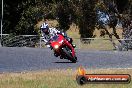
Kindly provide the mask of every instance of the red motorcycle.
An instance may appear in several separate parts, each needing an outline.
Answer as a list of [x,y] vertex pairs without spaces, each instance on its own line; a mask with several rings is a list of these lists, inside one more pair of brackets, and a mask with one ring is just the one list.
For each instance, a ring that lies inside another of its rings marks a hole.
[[77,58],[75,54],[75,51],[73,47],[69,42],[69,41],[66,40],[63,35],[59,34],[55,35],[50,41],[50,44],[54,52],[54,54],[56,57],[60,56],[60,59],[67,59],[73,62],[74,63],[78,62],[77,61]]

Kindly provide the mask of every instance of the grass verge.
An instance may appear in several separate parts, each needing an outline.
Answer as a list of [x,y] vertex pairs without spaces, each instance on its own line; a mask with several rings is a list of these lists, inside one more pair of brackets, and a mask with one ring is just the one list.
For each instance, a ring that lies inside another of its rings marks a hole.
[[[14,73],[4,73],[0,74],[0,88],[132,88],[132,83],[128,84],[87,84],[82,86],[78,85],[75,78],[76,78],[77,71],[70,69],[66,69],[68,70],[48,70],[36,72],[30,72]],[[88,69],[87,72],[87,74],[128,74],[132,75],[132,69],[95,69],[97,70]]]

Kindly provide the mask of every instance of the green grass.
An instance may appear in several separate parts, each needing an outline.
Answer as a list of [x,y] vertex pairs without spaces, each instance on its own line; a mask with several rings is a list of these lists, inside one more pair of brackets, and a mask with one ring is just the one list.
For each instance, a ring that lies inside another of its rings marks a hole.
[[[128,84],[87,84],[82,86],[78,85],[75,78],[76,78],[77,71],[69,69],[67,70],[48,70],[37,72],[33,72],[17,73],[6,73],[0,74],[0,88],[132,88],[132,83]],[[101,69],[95,70],[89,69],[88,71],[87,69],[87,74],[109,74],[107,73],[112,74],[128,74],[132,75],[132,69]]]
[[[90,44],[85,44],[80,41],[80,36],[79,31],[75,25],[71,25],[70,28],[71,29],[67,31],[68,37],[69,35],[72,39],[73,37],[74,43],[78,46],[76,47],[80,49],[95,50],[111,50],[115,49],[112,44],[110,40],[104,40],[104,38],[107,39],[109,39],[108,35],[103,36],[105,37],[100,37],[100,30],[98,30],[96,29],[93,34],[97,36],[94,38],[98,38],[100,39],[95,39],[90,42]],[[120,37],[121,39],[122,34],[122,30],[120,29],[115,30],[117,31],[117,33]],[[118,45],[120,43],[115,39],[117,38],[113,37],[115,43]],[[111,29],[109,29],[110,34],[111,33]]]
[[[80,41],[80,36],[78,32],[79,31],[69,31],[67,32],[68,36],[71,36],[69,37],[73,38],[74,45],[75,43],[77,46],[77,48],[81,49],[94,50],[113,50],[114,48],[111,42],[109,41],[111,40],[103,40],[105,39],[101,37],[95,37],[97,38],[101,38],[99,39],[90,40],[92,41],[89,43],[84,43]],[[104,38],[108,39],[109,39],[107,36]]]
[[74,43],[78,46],[76,47],[80,49],[95,50],[112,50],[115,48],[111,45],[113,44],[108,40],[99,39],[98,41],[98,39],[92,40],[91,40],[90,44],[86,44],[79,41],[81,40],[78,39],[74,39]]

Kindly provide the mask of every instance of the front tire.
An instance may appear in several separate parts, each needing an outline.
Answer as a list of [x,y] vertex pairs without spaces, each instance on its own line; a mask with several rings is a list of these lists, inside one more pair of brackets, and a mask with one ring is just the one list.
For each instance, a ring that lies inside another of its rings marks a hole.
[[76,63],[77,61],[77,57],[76,56],[74,57],[72,56],[70,52],[71,52],[69,48],[65,49],[67,48],[63,48],[63,52],[67,55],[65,56],[69,58],[68,59],[73,63]]

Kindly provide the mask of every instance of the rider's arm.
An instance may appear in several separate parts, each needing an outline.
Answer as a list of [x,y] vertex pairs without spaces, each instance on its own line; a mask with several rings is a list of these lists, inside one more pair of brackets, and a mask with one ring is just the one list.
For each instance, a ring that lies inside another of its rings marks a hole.
[[56,34],[61,32],[55,28],[52,28],[52,31]]
[[60,31],[55,28],[51,29],[53,30],[55,34],[59,34],[57,33],[64,35],[62,36],[67,36],[67,34],[62,31]]

